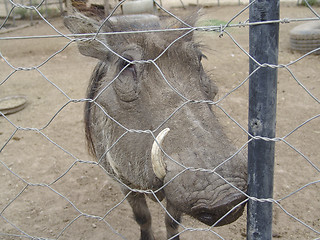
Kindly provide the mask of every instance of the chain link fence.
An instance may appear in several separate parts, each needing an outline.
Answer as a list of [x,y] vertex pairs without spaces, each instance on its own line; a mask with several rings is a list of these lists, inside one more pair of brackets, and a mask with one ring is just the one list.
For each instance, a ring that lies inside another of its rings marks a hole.
[[[64,26],[61,18],[47,19],[39,9],[44,3],[34,6],[8,1],[14,9],[30,10],[41,19],[35,26],[8,32],[3,28],[10,19],[12,11],[2,20],[0,30],[0,180],[0,239],[138,239],[140,233],[138,225],[132,216],[132,211],[126,200],[134,193],[144,193],[154,195],[156,202],[147,200],[153,220],[153,230],[156,239],[166,239],[164,216],[169,213],[164,203],[159,200],[154,190],[144,190],[130,186],[119,178],[114,181],[110,176],[110,169],[106,169],[101,162],[88,154],[85,139],[83,112],[86,103],[95,103],[96,98],[84,98],[90,76],[98,61],[78,54],[77,43],[99,38],[103,34],[70,34]],[[290,30],[299,24],[319,21],[319,7],[309,5],[302,7],[287,3],[281,3],[280,19],[268,23],[280,23],[279,64],[259,63],[259,68],[278,68],[277,128],[276,137],[252,136],[247,130],[249,74],[249,59],[255,61],[249,53],[248,31],[250,26],[266,22],[250,23],[248,19],[250,5],[260,1],[254,1],[245,5],[202,9],[203,13],[194,27],[181,20],[195,12],[195,8],[165,8],[156,0],[157,13],[162,20],[175,22],[165,32],[176,36],[156,57],[135,62],[127,59],[126,69],[132,64],[152,64],[160,77],[182,101],[175,106],[175,110],[165,116],[155,129],[136,129],[123,124],[122,119],[115,119],[111,113],[105,111],[105,117],[123,129],[123,133],[106,150],[106,155],[128,135],[147,135],[155,139],[157,130],[184,112],[185,107],[193,104],[210,105],[230,138],[238,148],[231,156],[243,153],[248,144],[256,139],[275,142],[274,197],[266,199],[258,199],[248,195],[225,179],[229,183],[247,197],[240,205],[250,201],[271,202],[273,206],[273,238],[286,239],[320,239],[319,154],[319,96],[320,92],[319,71],[319,47],[303,53],[290,50]],[[205,55],[202,61],[205,70],[220,90],[214,100],[196,99],[171,85],[170,78],[157,60],[184,38],[192,34],[202,48]],[[246,212],[236,222],[220,227],[208,226],[188,217],[184,217],[178,228],[178,236],[183,239],[246,239]],[[182,165],[181,171],[170,180],[169,184],[182,175],[197,171],[217,174],[216,169]],[[125,1],[120,1],[114,7],[107,19],[117,11]],[[125,32],[108,33],[117,35],[146,34],[141,30],[139,33]],[[128,194],[122,194],[120,188],[126,187]],[[122,58],[114,48],[112,54]],[[170,156],[174,162],[176,157]]]

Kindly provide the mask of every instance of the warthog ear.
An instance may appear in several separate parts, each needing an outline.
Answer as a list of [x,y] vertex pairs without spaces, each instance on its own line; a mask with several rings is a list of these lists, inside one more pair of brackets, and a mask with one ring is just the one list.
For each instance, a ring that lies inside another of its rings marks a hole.
[[96,33],[99,29],[100,26],[98,22],[92,19],[88,18],[81,14],[77,14],[77,16],[68,16],[64,18],[64,25],[74,34],[84,34],[84,35],[79,37],[77,41],[79,50],[81,54],[92,57],[97,58],[101,60],[105,60],[109,51],[105,44],[107,44],[106,39],[103,35],[99,35],[95,37],[94,35],[86,35],[85,34]]
[[[199,16],[199,12],[196,12],[192,14],[191,15],[184,19],[184,22],[188,25],[192,27],[195,27],[196,23],[197,19],[198,21]],[[194,31],[192,32],[185,37],[186,40],[189,41],[193,41],[194,35]],[[181,27],[188,27],[184,24],[181,24]]]
[[[173,23],[172,23],[165,27],[169,29],[174,28],[172,29],[178,28],[182,28],[195,27],[197,21],[199,17],[199,11],[197,12],[191,13],[190,15],[181,18],[181,21],[176,21]],[[169,38],[168,37],[171,39],[167,39],[171,42],[175,40],[181,36],[182,35],[180,31],[176,32],[178,33],[170,33],[172,34],[168,36],[166,32],[165,34],[166,34],[165,38]],[[185,41],[189,42],[194,40],[194,31],[192,31],[181,39],[184,41]]]

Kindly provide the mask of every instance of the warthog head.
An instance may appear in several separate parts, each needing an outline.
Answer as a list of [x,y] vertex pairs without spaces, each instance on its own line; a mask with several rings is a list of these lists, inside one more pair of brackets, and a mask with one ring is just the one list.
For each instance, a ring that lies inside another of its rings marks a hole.
[[[93,73],[88,90],[88,100],[85,111],[86,135],[91,149],[102,166],[119,181],[127,185],[122,189],[126,193],[133,189],[146,190],[151,198],[161,200],[166,197],[167,207],[166,223],[168,236],[178,238],[178,226],[182,213],[188,214],[206,224],[218,226],[231,223],[241,216],[244,207],[246,186],[246,158],[240,155],[225,135],[208,101],[214,99],[218,89],[205,73],[201,63],[203,56],[198,44],[194,42],[192,31],[186,32],[140,31],[140,33],[126,33],[132,30],[163,29],[157,16],[130,16],[114,17],[101,24],[82,15],[65,17],[65,24],[72,33],[80,34],[101,32],[106,34],[96,35],[90,39],[77,39],[80,53],[100,60]],[[154,239],[151,228],[151,217],[145,201],[145,193],[132,191],[128,199],[141,230],[141,239]]]

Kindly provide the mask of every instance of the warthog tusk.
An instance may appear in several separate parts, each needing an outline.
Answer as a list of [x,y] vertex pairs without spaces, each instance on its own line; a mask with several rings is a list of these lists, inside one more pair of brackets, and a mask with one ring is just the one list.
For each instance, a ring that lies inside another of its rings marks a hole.
[[151,157],[152,167],[155,174],[159,179],[163,180],[166,174],[166,165],[163,159],[163,154],[161,148],[158,146],[162,146],[162,144],[164,140],[165,137],[170,130],[168,127],[160,132],[156,138],[156,141],[154,141],[152,146],[151,153]]

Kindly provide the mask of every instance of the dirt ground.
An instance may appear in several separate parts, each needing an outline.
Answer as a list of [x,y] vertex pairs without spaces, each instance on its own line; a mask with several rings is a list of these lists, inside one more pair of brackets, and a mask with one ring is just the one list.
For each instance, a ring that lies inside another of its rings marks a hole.
[[[94,160],[86,151],[83,123],[83,102],[71,102],[67,104],[70,99],[84,99],[88,80],[97,61],[80,55],[74,43],[58,54],[46,61],[52,55],[64,48],[69,41],[63,38],[42,38],[44,39],[0,40],[0,50],[3,57],[0,61],[0,98],[13,95],[25,95],[28,99],[28,106],[22,111],[0,118],[0,231],[0,239],[22,239],[34,237],[45,239],[123,239],[139,239],[139,229],[132,216],[131,210],[115,182],[105,174],[101,168],[89,162]],[[283,210],[276,204],[273,208],[273,237],[281,239],[320,239],[320,158],[320,118],[315,118],[284,139],[289,143],[277,142],[276,149],[274,199],[279,200]],[[208,59],[203,61],[205,68],[219,87],[218,99],[230,92],[248,77],[248,58],[226,33],[221,38],[216,32],[196,33],[197,40],[205,45],[205,54]],[[305,121],[320,114],[319,104],[300,86],[287,69],[279,68],[278,84],[277,137],[284,137]],[[198,230],[207,227],[185,216],[182,222],[186,229],[196,227],[200,229],[188,231],[180,227],[182,239],[246,239],[246,214],[232,224],[203,231]],[[289,66],[291,72],[318,100],[320,96],[320,55],[311,55]],[[221,106],[243,127],[247,129],[248,80],[243,85],[221,102]],[[289,30],[300,23],[280,24],[280,37],[279,64],[287,64],[300,58],[303,54],[290,51],[289,38]],[[228,21],[245,6],[222,6],[203,9],[203,15],[199,22],[211,20]],[[216,111],[230,137],[239,147],[247,142],[247,134],[217,108]],[[33,26],[0,35],[2,37],[58,34],[48,24],[41,22]],[[153,217],[153,228],[157,239],[165,239],[164,211],[159,204],[149,201]],[[306,8],[284,3],[281,7],[281,18],[305,18],[315,16]],[[228,28],[229,33],[242,48],[248,51],[248,27]],[[57,30],[67,34],[61,18],[49,20]],[[27,68],[43,64],[36,69],[18,71],[11,75],[13,69],[5,62],[4,58],[14,67]],[[248,11],[244,11],[233,23],[243,22],[248,19]],[[180,14],[184,9],[170,9],[176,14]],[[296,192],[305,185],[314,182],[301,190]],[[28,128],[42,130],[33,132]],[[104,221],[98,219],[105,216]],[[320,9],[314,8],[319,13]]]

